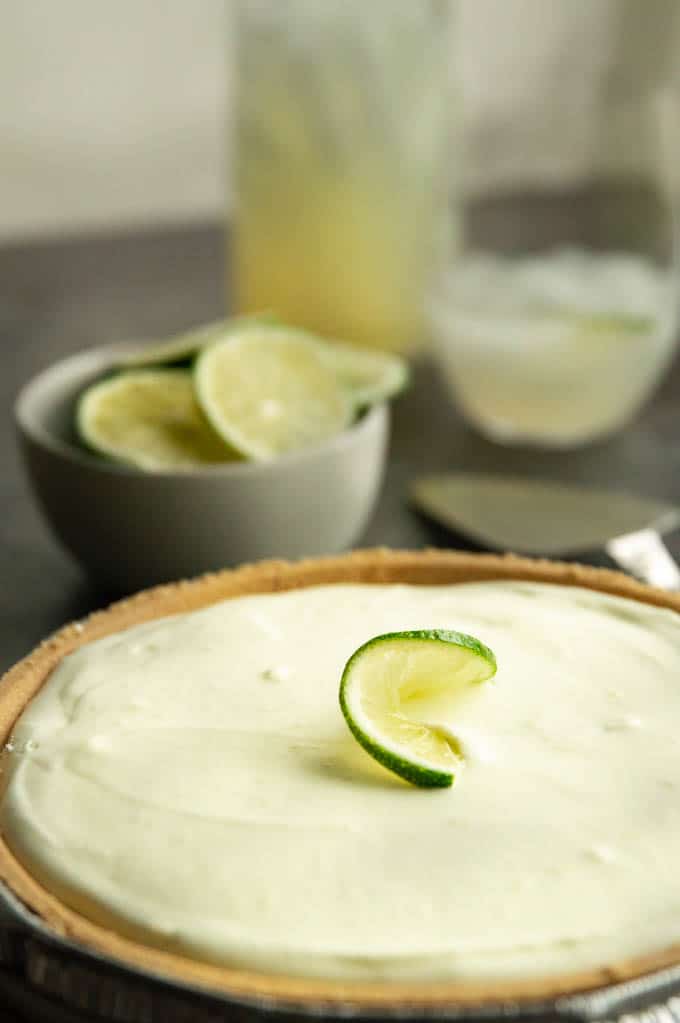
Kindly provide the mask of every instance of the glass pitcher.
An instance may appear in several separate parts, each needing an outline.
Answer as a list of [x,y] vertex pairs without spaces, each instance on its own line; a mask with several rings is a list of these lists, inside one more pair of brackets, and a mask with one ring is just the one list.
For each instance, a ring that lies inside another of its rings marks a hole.
[[434,272],[446,258],[453,232],[447,206],[450,186],[450,41],[452,2],[441,0],[235,0],[236,67],[233,172],[235,199],[232,241],[232,292],[237,313],[268,311],[288,322],[355,343],[403,352],[411,351],[424,337],[424,295]]

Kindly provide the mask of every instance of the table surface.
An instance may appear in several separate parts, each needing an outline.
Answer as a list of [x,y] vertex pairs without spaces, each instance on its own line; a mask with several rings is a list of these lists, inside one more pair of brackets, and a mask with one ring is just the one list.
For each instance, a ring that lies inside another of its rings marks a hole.
[[[207,226],[0,248],[0,400],[4,418],[0,432],[0,670],[8,666],[59,625],[107,603],[111,596],[98,589],[54,542],[33,503],[17,455],[11,410],[19,387],[37,371],[65,355],[94,345],[127,338],[160,336],[219,315],[225,306],[223,233],[217,226]],[[611,440],[572,452],[552,453],[499,447],[478,436],[464,424],[450,402],[434,368],[425,360],[416,367],[413,387],[395,403],[391,454],[385,486],[375,514],[359,545],[387,545],[395,547],[464,546],[464,542],[423,519],[408,507],[406,494],[409,483],[419,473],[440,470],[499,471],[616,487],[680,502],[680,363],[676,362],[656,396],[632,427]],[[670,537],[670,547],[680,558],[680,538]],[[604,555],[583,559],[602,564]]]

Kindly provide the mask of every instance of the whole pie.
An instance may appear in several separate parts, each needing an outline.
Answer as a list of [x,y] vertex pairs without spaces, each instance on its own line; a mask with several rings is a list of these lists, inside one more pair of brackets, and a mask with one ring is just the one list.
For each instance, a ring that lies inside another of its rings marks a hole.
[[[644,587],[618,574],[552,563],[444,552],[369,552],[291,564],[270,562],[149,591],[61,631],[8,673],[0,690],[0,728],[7,748],[1,809],[0,876],[55,932],[135,966],[229,993],[382,1005],[456,1003],[543,998],[587,989],[680,961],[680,598]],[[374,635],[411,629],[454,629],[476,636],[496,653],[498,676],[459,706],[453,725],[465,765],[453,788],[426,791],[410,786],[373,761],[350,736],[337,702],[342,667],[354,650]]]

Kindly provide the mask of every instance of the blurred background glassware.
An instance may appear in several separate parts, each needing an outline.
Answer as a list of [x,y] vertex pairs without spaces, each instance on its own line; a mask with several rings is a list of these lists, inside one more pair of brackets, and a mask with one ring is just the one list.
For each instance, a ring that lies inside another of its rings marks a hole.
[[[675,349],[678,320],[678,102],[670,81],[679,7],[659,0],[650,11],[625,1],[607,10],[608,21],[599,44],[597,77],[588,81],[588,65],[579,48],[578,11],[568,4],[571,23],[555,26],[562,50],[557,50],[549,88],[531,93],[513,97],[512,120],[502,125],[487,117],[487,172],[464,204],[462,254],[436,282],[428,303],[434,351],[459,408],[469,422],[497,442],[572,447],[616,431],[631,420],[660,379]],[[513,91],[507,67],[489,67],[484,80]],[[506,18],[525,16],[531,0],[512,0],[503,8]],[[593,25],[582,19],[583,39],[587,30]],[[576,62],[582,82],[570,72]]]
[[233,164],[235,199],[232,240],[233,299],[236,312],[270,310],[291,323],[358,343],[405,353],[423,341],[425,291],[434,270],[444,262],[453,225],[447,211],[450,182],[449,136],[452,114],[450,103],[450,31],[454,4],[447,0],[293,0],[234,0],[236,23],[236,71]]

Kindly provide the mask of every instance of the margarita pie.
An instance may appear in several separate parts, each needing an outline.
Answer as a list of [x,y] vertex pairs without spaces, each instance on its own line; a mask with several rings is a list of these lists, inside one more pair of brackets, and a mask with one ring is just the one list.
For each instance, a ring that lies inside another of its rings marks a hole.
[[[446,553],[364,553],[291,565],[270,563],[147,592],[61,632],[9,673],[0,692],[0,719],[8,745],[1,811],[0,876],[58,933],[134,964],[231,992],[425,1002],[534,997],[584,989],[680,960],[680,598],[653,591],[613,573],[516,559]],[[455,736],[459,768],[451,788],[417,790],[376,763],[351,736],[337,702],[343,666],[355,650],[375,635],[413,629],[460,630],[492,648],[498,665],[494,680],[472,688],[435,723]]]

